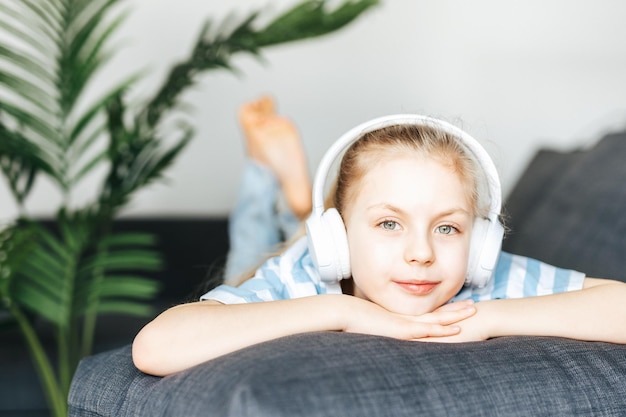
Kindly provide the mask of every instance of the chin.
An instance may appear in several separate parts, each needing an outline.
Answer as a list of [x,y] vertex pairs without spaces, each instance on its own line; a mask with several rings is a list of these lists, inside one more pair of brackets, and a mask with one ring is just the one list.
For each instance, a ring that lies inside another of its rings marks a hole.
[[430,303],[421,303],[417,304],[414,302],[410,302],[403,305],[398,305],[397,303],[386,309],[394,313],[399,314],[411,316],[417,316],[432,312],[432,311],[438,307],[431,307]]
[[415,316],[430,313],[446,303],[448,298],[445,298],[441,291],[436,290],[427,295],[419,296],[409,295],[403,294],[403,297],[399,300],[396,298],[397,301],[402,301],[394,303],[397,309],[402,310],[401,314],[411,315]]

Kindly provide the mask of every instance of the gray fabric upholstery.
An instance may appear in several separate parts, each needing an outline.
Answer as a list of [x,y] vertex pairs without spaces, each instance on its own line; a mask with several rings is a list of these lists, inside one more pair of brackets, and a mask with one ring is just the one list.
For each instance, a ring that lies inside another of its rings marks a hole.
[[503,248],[510,252],[536,258],[551,264],[584,272],[589,276],[626,280],[626,133],[618,133],[607,136],[589,150],[560,153],[553,151],[542,151],[535,157],[507,199],[506,210],[510,219],[509,224],[511,231],[504,241]]
[[327,332],[297,335],[257,345],[206,363],[182,373],[161,379],[142,374],[133,367],[128,347],[90,357],[81,362],[70,397],[71,417],[182,416],[269,416],[341,416],[345,417],[392,416],[620,416],[626,415],[626,346],[551,338],[513,337],[466,344],[437,344],[401,341],[375,336]]

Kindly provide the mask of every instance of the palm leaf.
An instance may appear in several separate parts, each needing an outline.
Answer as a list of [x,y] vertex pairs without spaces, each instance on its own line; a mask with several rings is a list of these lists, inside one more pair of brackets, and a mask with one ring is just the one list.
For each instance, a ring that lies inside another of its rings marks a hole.
[[122,247],[127,246],[144,246],[149,247],[153,246],[157,243],[157,239],[155,235],[147,233],[133,232],[126,232],[122,233],[118,233],[110,235],[103,239],[103,243],[108,246]]
[[108,155],[111,162],[111,166],[101,193],[100,204],[105,210],[114,211],[126,203],[133,192],[159,178],[164,170],[168,167],[189,142],[194,134],[190,128],[181,127],[182,136],[178,138],[174,144],[166,148],[161,140],[151,128],[139,123],[130,127],[126,126],[122,116],[127,110],[121,94],[110,101],[108,109],[108,130],[111,135]]
[[59,318],[58,294],[54,285],[50,286],[47,280],[38,281],[38,280],[31,281],[24,271],[37,271],[40,262],[35,259],[39,250],[38,230],[31,222],[20,222],[4,230],[0,242],[0,250],[6,251],[7,255],[0,263],[1,270],[9,272],[5,278],[1,281],[3,285],[0,290],[3,300],[9,305],[19,305],[36,312],[52,322],[57,323]]
[[52,148],[59,145],[57,132],[55,125],[46,120],[36,113],[29,112],[29,111],[16,104],[7,102],[0,102],[0,114],[4,113],[13,117],[20,125],[21,129],[16,129],[16,131],[21,131],[24,135],[28,135],[30,133],[34,133],[38,136],[35,138],[29,137],[28,140],[34,143],[40,142],[43,140],[47,140],[47,144],[40,145]]
[[[69,133],[70,139],[70,143],[73,144],[82,134],[86,127],[93,123],[94,119],[105,110],[109,102],[116,97],[119,96],[139,80],[143,74],[141,73],[135,73],[125,79],[114,87],[113,87],[102,97],[97,100],[88,108],[84,111],[79,119],[73,124],[71,132]],[[84,146],[80,146],[81,152],[85,151]],[[88,141],[88,144],[93,142]]]
[[17,274],[17,272],[32,253],[35,246],[33,239],[33,230],[26,225],[22,225],[17,220],[14,224],[8,225],[0,231],[0,252],[4,254],[0,259],[0,270],[2,274],[0,281],[0,300],[5,304],[11,303],[11,288]]
[[159,287],[159,283],[151,279],[132,275],[112,275],[107,277],[103,281],[98,290],[99,296],[105,299],[132,298],[146,300],[150,300],[158,291]]
[[[118,232],[109,235],[100,241],[97,251],[83,262],[79,271],[81,277],[79,281],[81,288],[77,290],[82,292],[88,299],[88,305],[97,305],[102,297],[112,297],[116,294],[114,289],[117,284],[122,289],[117,296],[145,298],[147,294],[154,294],[159,283],[128,273],[134,271],[159,271],[162,267],[161,255],[155,250],[156,240],[155,235],[144,233],[124,233]],[[124,277],[129,279],[127,286],[122,285]],[[137,293],[127,292],[132,288],[137,288]]]
[[123,271],[131,269],[138,269],[148,271],[155,271],[161,269],[161,260],[159,255],[155,251],[141,250],[135,250],[125,249],[124,251],[118,252],[112,250],[96,257],[84,266],[81,272],[87,272],[95,268],[102,268],[106,271]]
[[55,325],[64,327],[63,318],[66,314],[62,299],[54,297],[32,284],[30,285],[21,285],[13,290],[12,297],[16,304],[47,320]]
[[82,11],[78,13],[73,24],[79,28],[66,45],[67,49],[64,55],[62,70],[70,70],[71,78],[61,77],[62,85],[67,88],[64,103],[67,109],[71,109],[78,99],[96,71],[100,69],[110,56],[103,51],[104,46],[109,38],[124,20],[126,15],[122,14],[116,18],[110,23],[102,28],[106,21],[103,17],[108,13],[110,8],[116,4],[119,0],[109,0],[107,1],[93,1]]
[[[183,150],[193,137],[194,131],[190,129],[183,132],[182,136],[177,140],[176,144],[167,149],[162,150],[157,146],[144,147],[137,156],[136,161],[130,168],[129,176],[127,178],[125,188],[129,194],[139,188],[147,185],[159,178],[164,170],[169,167],[179,153]],[[154,141],[155,144],[160,142]]]
[[[154,236],[135,233],[126,234],[120,233],[102,241],[98,251],[91,256],[84,256],[90,251],[85,243],[90,239],[84,226],[88,223],[87,218],[77,222],[75,218],[69,219],[61,215],[58,221],[61,231],[61,238],[46,229],[33,225],[29,226],[27,252],[17,259],[21,259],[19,265],[13,265],[15,279],[5,293],[11,301],[61,327],[66,327],[85,312],[90,305],[96,306],[106,300],[109,312],[116,301],[123,301],[124,305],[133,303],[132,299],[146,299],[155,294],[159,284],[148,279],[126,274],[127,271],[158,271],[162,266],[161,256],[153,248],[155,241]],[[105,278],[101,280],[95,279],[101,274]],[[123,284],[125,277],[128,283]],[[20,232],[19,236],[27,232]],[[78,292],[84,296],[77,296]],[[139,308],[144,311],[145,306]]]
[[93,157],[89,160],[83,163],[83,165],[76,168],[80,170],[76,173],[72,173],[70,181],[68,185],[71,187],[75,186],[77,183],[93,170],[101,165],[101,163],[106,161],[106,151],[102,151]]
[[[103,126],[97,122],[111,96],[135,83],[138,77],[130,77],[91,105],[76,107],[94,74],[99,71],[112,55],[105,51],[107,43],[127,16],[123,13],[114,13],[113,8],[120,0],[75,0],[23,1],[9,0],[12,4],[0,6],[0,20],[4,15],[8,21],[0,23],[21,47],[16,49],[12,43],[5,45],[0,43],[0,60],[10,64],[19,71],[0,69],[0,85],[16,94],[0,99],[0,116],[10,117],[11,123],[5,125],[5,129],[20,132],[22,139],[46,148],[46,153],[40,156],[50,169],[42,170],[37,166],[27,167],[28,162],[39,162],[32,159],[23,159],[21,179],[12,182],[31,183],[40,172],[49,175],[63,191],[68,190],[93,170],[103,159],[90,150],[98,145]],[[21,204],[32,188],[23,186],[18,197]],[[29,21],[29,31],[24,30],[9,21]]]
[[[55,76],[45,64],[43,61],[32,55],[24,55],[26,54],[16,52],[15,48],[7,48],[6,46],[0,45],[0,54],[6,61],[11,63],[22,72],[24,69],[28,69],[30,76],[37,80],[43,79],[46,80],[53,80]],[[40,89],[37,85],[38,90],[50,95],[54,91],[44,91],[42,86]],[[17,80],[20,76],[13,75]],[[29,81],[20,81],[26,84]],[[51,97],[49,97],[49,101],[53,101]]]
[[59,9],[52,7],[56,3],[55,0],[46,2],[29,0],[22,0],[17,2],[13,1],[14,6],[17,7],[20,12],[22,18],[26,18],[32,25],[32,29],[37,31],[46,38],[53,39],[57,39],[59,28],[60,30],[59,21],[61,18],[60,13],[58,13]]
[[144,317],[154,313],[154,308],[145,301],[150,300],[158,293],[160,286],[158,282],[144,277],[125,274],[127,275],[108,275],[102,280],[89,288],[91,292],[87,295],[87,299],[92,300],[97,300],[97,302],[89,302],[83,306],[83,312],[129,314],[136,315]]
[[15,25],[14,22],[18,22],[23,20],[24,16],[12,8],[8,7],[4,3],[0,3],[0,15],[4,15],[5,19],[0,16],[0,28],[1,28],[10,35],[17,39],[21,40],[26,44],[32,47],[34,51],[49,51],[54,45],[50,38],[33,36],[28,32],[24,31],[21,27]]
[[[18,279],[14,279],[10,294],[13,302],[61,327],[69,327],[71,316],[71,304],[75,272],[79,263],[82,248],[75,244],[68,244],[69,239],[61,240],[42,227],[31,226],[31,239],[33,244],[30,255],[15,272]],[[80,236],[74,236],[73,240],[77,242]]]
[[22,137],[19,133],[10,131],[0,122],[0,168],[7,178],[11,189],[18,203],[22,204],[27,195],[31,189],[35,178],[36,172],[42,171],[53,175],[53,169],[42,154],[42,149],[36,146],[29,141]]
[[[9,43],[0,45],[0,59],[5,65],[0,72],[0,87],[11,93],[0,98],[0,115],[3,121],[2,134],[4,138],[12,138],[11,151],[21,150],[17,155],[4,153],[0,155],[5,161],[9,159],[11,167],[20,166],[19,172],[13,171],[11,176],[12,190],[21,205],[31,189],[31,185],[38,174],[43,173],[49,176],[63,188],[64,183],[59,170],[63,152],[58,149],[62,145],[57,128],[61,124],[54,118],[58,108],[56,101],[57,93],[54,81],[56,77],[55,66],[48,61],[55,55],[58,24],[54,22],[55,10],[46,2],[20,1],[9,0],[10,5],[4,4],[0,9],[3,27],[11,37]],[[18,28],[10,21],[25,21],[29,21],[28,32]],[[3,170],[6,175],[8,162],[3,164]],[[42,148],[37,152],[31,151],[34,146]]]
[[[378,0],[346,1],[334,10],[329,10],[324,1],[308,1],[298,5],[271,22],[267,27],[258,32],[256,39],[258,46],[263,47],[281,43],[301,40],[320,36],[339,29],[348,24],[364,11],[377,4]],[[246,37],[245,31],[242,36]]]
[[36,107],[39,114],[44,113],[48,113],[50,108],[54,108],[54,102],[51,97],[50,93],[43,90],[38,86],[23,78],[18,77],[8,72],[0,72],[0,83],[10,89],[20,91],[21,93],[20,99],[26,100],[30,106]]

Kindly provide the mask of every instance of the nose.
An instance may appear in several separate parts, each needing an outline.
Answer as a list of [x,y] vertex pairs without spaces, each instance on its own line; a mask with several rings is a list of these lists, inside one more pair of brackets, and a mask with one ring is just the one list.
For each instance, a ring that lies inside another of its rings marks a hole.
[[435,259],[435,253],[433,248],[432,242],[427,233],[411,233],[407,238],[404,254],[405,261],[410,264],[429,265],[433,263]]

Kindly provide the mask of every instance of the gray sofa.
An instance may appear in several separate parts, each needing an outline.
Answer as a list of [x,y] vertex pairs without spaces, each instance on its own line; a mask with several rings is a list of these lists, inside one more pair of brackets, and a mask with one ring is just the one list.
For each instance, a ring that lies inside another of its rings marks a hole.
[[[360,416],[626,416],[626,346],[543,337],[504,337],[481,342],[458,344],[425,344],[365,335],[323,332],[292,336],[253,346],[207,362],[184,372],[163,379],[142,374],[132,364],[129,345],[86,358],[81,363],[74,378],[69,398],[70,417],[181,416]],[[607,136],[591,149],[569,152],[539,151],[506,201],[506,213],[510,230],[504,244],[505,250],[534,257],[561,266],[581,270],[592,276],[626,280],[626,137],[625,132]]]

